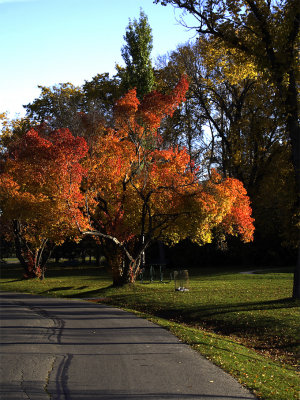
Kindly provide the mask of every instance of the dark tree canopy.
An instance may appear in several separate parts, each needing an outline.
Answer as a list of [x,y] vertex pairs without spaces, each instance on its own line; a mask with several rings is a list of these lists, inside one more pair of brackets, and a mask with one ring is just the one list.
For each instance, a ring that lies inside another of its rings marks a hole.
[[287,130],[291,141],[294,166],[299,190],[300,180],[300,149],[297,98],[297,78],[299,78],[299,64],[297,48],[299,43],[300,3],[296,0],[244,0],[238,1],[224,0],[220,1],[210,0],[154,0],[163,5],[171,4],[187,12],[195,17],[195,29],[202,35],[211,36],[219,40],[228,47],[239,50],[253,60],[259,70],[275,85],[282,100],[282,111],[286,119]]
[[[294,209],[299,221],[300,189],[300,129],[298,115],[298,102],[299,60],[298,54],[299,44],[300,4],[299,0],[240,0],[236,1],[228,0],[153,0],[157,4],[166,5],[170,4],[195,17],[195,23],[193,27],[202,35],[215,38],[229,48],[240,51],[255,63],[256,67],[277,90],[277,95],[281,103],[281,115],[285,121],[286,131],[291,150],[291,160],[294,168],[295,184],[295,189],[297,196]],[[299,248],[298,267],[296,271],[294,285],[293,297],[300,298],[300,245]]]

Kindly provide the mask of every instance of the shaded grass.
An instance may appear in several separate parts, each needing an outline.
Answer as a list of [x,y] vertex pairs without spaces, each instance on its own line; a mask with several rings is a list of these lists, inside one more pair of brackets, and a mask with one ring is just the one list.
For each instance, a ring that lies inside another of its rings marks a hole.
[[111,279],[102,268],[86,265],[74,267],[50,265],[46,272],[46,279],[42,280],[36,279],[23,280],[23,272],[20,266],[16,263],[14,264],[7,264],[1,266],[0,286],[1,290],[12,291],[44,295],[51,294],[60,297],[84,296],[85,292],[89,293],[94,290],[98,292],[99,288],[101,289],[111,285]]
[[111,303],[134,309],[191,326],[201,327],[214,332],[234,337],[247,345],[280,361],[292,364],[296,362],[295,352],[297,345],[299,318],[298,303],[289,298],[292,288],[292,275],[287,273],[270,273],[255,275],[245,275],[232,273],[212,276],[196,276],[191,278],[189,293],[174,292],[172,284],[161,284],[137,285],[120,289],[110,288],[101,289],[99,293],[103,297],[111,297]]
[[252,275],[239,274],[236,270],[201,270],[191,276],[189,285],[190,291],[185,293],[175,292],[173,283],[153,283],[130,285],[120,288],[110,287],[111,280],[102,269],[92,267],[60,268],[50,267],[45,281],[31,280],[19,280],[20,268],[15,265],[2,267],[1,290],[28,292],[47,296],[97,298],[92,301],[101,301],[137,312],[168,329],[232,375],[262,398],[273,400],[298,399],[298,379],[296,368],[297,337],[299,337],[299,304],[290,298],[292,290],[292,275],[288,270],[273,272],[269,270]]

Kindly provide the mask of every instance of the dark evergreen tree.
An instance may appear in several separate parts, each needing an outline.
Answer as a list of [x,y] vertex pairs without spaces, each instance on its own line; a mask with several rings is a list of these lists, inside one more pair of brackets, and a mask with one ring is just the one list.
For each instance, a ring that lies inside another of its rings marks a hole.
[[153,89],[154,83],[154,75],[150,55],[153,47],[152,42],[153,41],[151,28],[148,22],[148,18],[141,9],[139,21],[135,19],[132,23],[129,19],[129,24],[124,35],[124,39],[126,43],[122,48],[122,56],[125,62],[126,66],[123,70],[120,66],[116,66],[125,92],[135,87],[137,90],[137,96],[140,100]]

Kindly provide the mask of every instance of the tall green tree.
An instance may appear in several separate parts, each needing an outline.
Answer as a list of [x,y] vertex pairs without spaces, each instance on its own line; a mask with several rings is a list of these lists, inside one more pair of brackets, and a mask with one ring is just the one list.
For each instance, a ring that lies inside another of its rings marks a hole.
[[153,46],[152,41],[153,43],[152,31],[145,14],[141,9],[139,20],[134,19],[134,21],[129,20],[129,24],[124,35],[124,39],[126,43],[122,48],[122,56],[126,65],[125,70],[118,66],[117,66],[119,74],[125,92],[135,87],[137,91],[137,97],[141,100],[145,94],[149,93],[152,91],[154,84],[154,75],[151,60],[151,53]]
[[[300,16],[300,4],[298,0],[241,0],[237,1],[227,0],[154,0],[163,5],[171,4],[195,17],[196,21],[196,30],[202,35],[215,38],[229,48],[238,50],[254,62],[257,68],[270,82],[276,88],[278,97],[280,99],[282,116],[285,120],[286,130],[291,149],[291,159],[294,168],[297,199],[295,206],[295,210],[299,207],[300,199],[300,129],[298,115],[298,96],[297,81],[299,77],[299,59],[298,55]],[[298,265],[295,271],[293,298],[300,298],[300,245],[299,247]]]

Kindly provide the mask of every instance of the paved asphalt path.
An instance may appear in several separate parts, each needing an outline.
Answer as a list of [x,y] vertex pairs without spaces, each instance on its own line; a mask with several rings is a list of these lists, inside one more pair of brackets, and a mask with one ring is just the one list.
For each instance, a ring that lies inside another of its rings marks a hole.
[[1,312],[1,381],[0,400],[86,400],[107,399],[152,400],[156,399],[189,400],[193,399],[226,400],[243,400],[255,398],[231,377],[202,357],[167,331],[145,320],[118,309],[85,301],[48,298],[30,295],[7,293],[0,292]]

